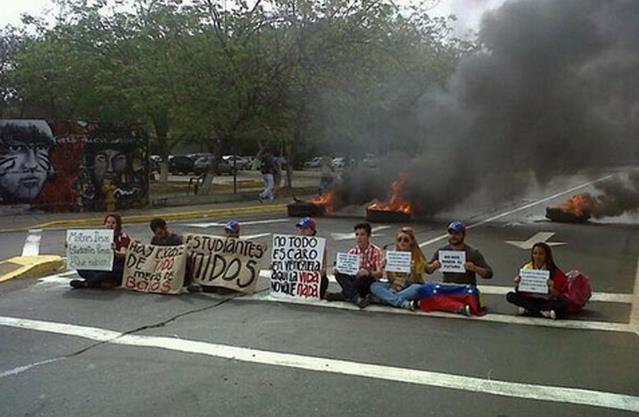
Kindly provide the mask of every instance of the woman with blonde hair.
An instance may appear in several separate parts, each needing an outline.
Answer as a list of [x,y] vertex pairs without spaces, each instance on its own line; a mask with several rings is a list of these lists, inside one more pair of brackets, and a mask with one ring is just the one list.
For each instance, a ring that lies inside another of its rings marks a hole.
[[403,227],[397,232],[395,243],[395,251],[411,252],[411,273],[391,272],[386,272],[388,282],[382,282],[378,281],[372,284],[370,288],[371,293],[381,300],[384,303],[396,307],[414,310],[415,307],[411,300],[417,300],[419,289],[424,282],[424,278],[426,273],[426,258],[417,243],[413,229],[409,227]]

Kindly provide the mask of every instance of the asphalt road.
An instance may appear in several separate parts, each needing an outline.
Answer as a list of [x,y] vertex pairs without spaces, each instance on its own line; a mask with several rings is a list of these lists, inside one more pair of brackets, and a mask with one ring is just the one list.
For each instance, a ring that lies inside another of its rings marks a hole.
[[[443,243],[446,224],[453,218],[462,217],[470,226],[467,243],[480,249],[495,271],[495,278],[481,282],[489,314],[481,319],[442,314],[417,314],[379,306],[359,310],[341,303],[293,304],[273,301],[267,294],[268,279],[262,278],[258,293],[248,298],[199,293],[176,296],[149,295],[123,291],[76,291],[67,287],[73,272],[41,279],[8,281],[0,286],[0,416],[209,416],[226,415],[290,416],[307,415],[333,416],[410,415],[457,416],[620,416],[639,411],[639,337],[632,311],[639,255],[639,218],[629,216],[577,225],[552,223],[543,218],[546,205],[559,203],[574,192],[566,191],[591,180],[572,175],[507,202],[498,203],[479,199],[438,217],[416,220],[412,224],[428,258]],[[553,248],[556,260],[563,270],[578,269],[591,276],[595,297],[584,312],[569,319],[554,321],[515,316],[515,308],[505,302],[503,293],[530,253],[507,241],[525,241],[542,232],[553,233],[547,241],[564,243]],[[363,207],[351,207],[330,218],[318,219],[320,237],[326,237],[331,258],[353,245],[351,226],[362,219]],[[295,219],[273,216],[242,219],[242,234],[269,243],[273,233],[295,233]],[[170,224],[173,231],[222,235],[223,218]],[[39,253],[64,254],[64,231],[42,231]],[[3,234],[0,253],[4,259],[22,253],[27,233]],[[374,241],[381,245],[390,244],[399,225],[375,224]],[[130,225],[125,228],[131,236],[148,242],[152,234],[146,225]]]

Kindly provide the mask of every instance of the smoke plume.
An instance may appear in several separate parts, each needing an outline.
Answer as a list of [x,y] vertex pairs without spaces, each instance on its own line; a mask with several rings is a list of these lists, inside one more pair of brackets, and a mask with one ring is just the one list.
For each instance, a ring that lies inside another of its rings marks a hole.
[[[488,190],[492,200],[510,198],[534,182],[543,185],[558,174],[583,170],[593,172],[612,165],[637,161],[639,122],[639,0],[513,0],[505,3],[499,8],[484,14],[479,31],[480,50],[462,59],[447,84],[424,94],[410,112],[387,122],[388,127],[401,124],[401,128],[371,136],[371,141],[387,142],[391,139],[399,149],[397,155],[387,156],[378,176],[354,171],[344,182],[340,194],[348,194],[352,203],[363,203],[377,197],[402,170],[409,174],[406,195],[421,213],[435,213],[454,206],[481,189]],[[637,176],[633,175],[624,187],[612,182],[600,186],[615,212],[639,206]]]

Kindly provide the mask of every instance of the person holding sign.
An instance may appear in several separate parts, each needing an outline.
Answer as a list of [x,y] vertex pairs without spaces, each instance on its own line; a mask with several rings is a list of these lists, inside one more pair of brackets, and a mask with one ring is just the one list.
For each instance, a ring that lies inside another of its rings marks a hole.
[[360,256],[359,269],[355,275],[344,274],[337,269],[334,270],[335,277],[342,289],[342,293],[327,293],[325,298],[329,301],[349,301],[355,303],[361,308],[366,307],[370,302],[370,287],[372,283],[378,280],[383,276],[384,270],[384,255],[382,250],[377,246],[370,242],[371,231],[371,227],[369,223],[360,223],[354,226],[356,241],[356,246],[349,250],[347,254]]
[[[531,261],[523,266],[520,274],[516,276],[514,280],[516,284],[515,292],[509,292],[506,297],[507,301],[519,307],[520,313],[526,313],[539,315],[555,320],[557,316],[566,311],[568,307],[568,303],[564,296],[568,288],[568,281],[566,276],[555,264],[550,246],[543,242],[539,242],[533,245],[531,253]],[[547,279],[544,288],[537,290],[534,284],[534,276],[529,277],[533,282],[526,282],[525,272],[530,270],[539,271],[547,271]],[[522,290],[529,289],[536,292],[534,295],[530,292]]]
[[459,221],[453,221],[448,227],[448,245],[440,248],[435,253],[430,262],[426,267],[426,272],[431,274],[440,268],[443,274],[445,283],[467,284],[477,286],[476,275],[484,279],[488,279],[492,278],[493,274],[492,268],[488,265],[480,251],[465,244],[466,228],[463,222]]
[[423,283],[426,270],[426,258],[417,243],[413,229],[409,227],[404,227],[397,233],[395,245],[395,250],[401,252],[408,252],[411,254],[410,269],[410,273],[402,272],[392,272],[389,263],[386,264],[386,275],[389,282],[374,282],[370,288],[371,293],[385,303],[395,307],[398,307],[410,310],[414,310],[416,306],[412,301],[418,299],[418,291]]
[[122,229],[122,220],[120,215],[113,213],[107,215],[104,220],[104,227],[114,231],[114,235],[112,247],[114,254],[114,258],[112,271],[77,270],[78,274],[84,279],[75,279],[70,281],[70,286],[74,288],[96,288],[109,289],[121,285],[127,248],[128,248],[131,242],[130,238]]
[[[317,226],[315,220],[310,217],[306,217],[299,220],[296,225],[299,235],[306,236],[316,236],[317,232]],[[323,252],[322,265],[320,271],[321,278],[320,285],[320,298],[324,300],[326,293],[329,283],[327,275],[327,250],[326,245]]]

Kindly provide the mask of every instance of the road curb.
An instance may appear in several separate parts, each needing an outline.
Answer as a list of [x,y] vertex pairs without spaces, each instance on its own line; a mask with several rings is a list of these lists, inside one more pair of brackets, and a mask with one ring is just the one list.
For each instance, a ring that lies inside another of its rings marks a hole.
[[[261,214],[286,213],[286,204],[267,204],[258,206],[214,209],[172,213],[152,213],[136,215],[123,216],[122,220],[124,224],[146,223],[156,217],[160,217],[168,221],[199,219],[224,216],[228,217]],[[79,228],[102,225],[104,220],[103,213],[98,216],[80,219],[59,220],[21,228],[0,230],[0,233],[27,231],[31,229],[61,229],[77,227]]]
[[0,261],[0,268],[3,272],[0,276],[0,282],[18,278],[39,278],[63,270],[66,265],[62,257],[55,255],[42,255],[38,256],[24,256],[16,257]]

